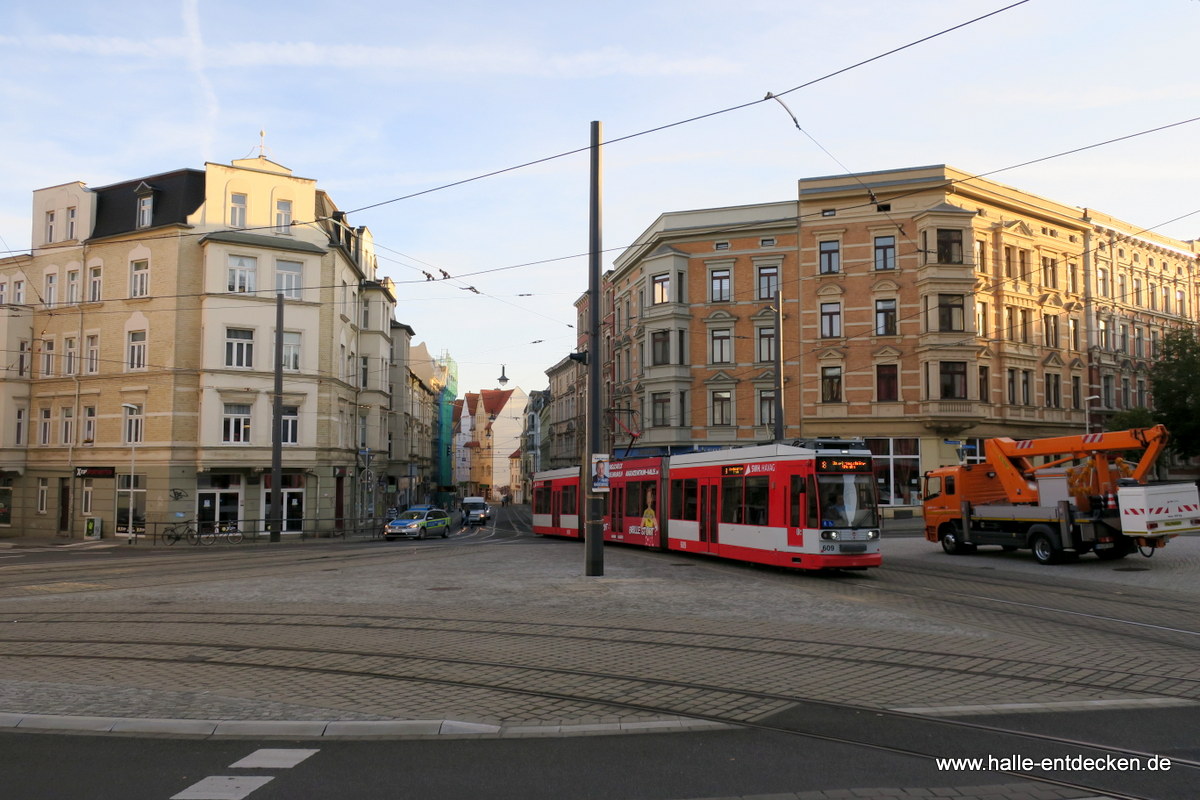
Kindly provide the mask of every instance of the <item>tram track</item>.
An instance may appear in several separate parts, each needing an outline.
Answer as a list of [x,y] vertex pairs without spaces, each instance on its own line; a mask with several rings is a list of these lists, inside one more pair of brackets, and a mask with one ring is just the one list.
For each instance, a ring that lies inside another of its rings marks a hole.
[[[606,707],[618,711],[663,716],[678,716],[890,752],[925,759],[944,758],[937,746],[914,746],[914,742],[954,744],[957,752],[1005,753],[1028,752],[1030,748],[1048,757],[1063,756],[1113,757],[1147,759],[1156,754],[1133,748],[1017,730],[963,720],[938,718],[854,704],[684,680],[642,677],[592,670],[544,667],[493,661],[425,657],[314,647],[244,647],[233,642],[169,642],[148,640],[124,642],[138,652],[97,656],[79,653],[25,653],[26,658],[115,661],[131,668],[148,663],[181,670],[202,663],[209,667],[246,668],[303,677],[413,684],[467,692],[478,690]],[[1017,770],[998,770],[1014,777],[1071,788],[1104,791],[1107,797],[1161,800],[1161,795],[1115,792],[1111,783],[1055,779],[1040,773]],[[695,698],[716,694],[723,705],[738,703],[767,710],[753,715],[720,713],[695,707]],[[329,657],[371,658],[374,668],[352,668],[330,665]],[[1185,770],[1200,782],[1200,761],[1172,758],[1175,777]],[[439,673],[457,669],[475,674],[487,669],[491,680],[436,677]],[[622,700],[636,696],[678,698],[675,702]],[[74,647],[111,643],[73,638],[67,642]],[[188,654],[153,655],[157,648],[193,650]],[[280,662],[280,654],[301,657]],[[395,659],[385,669],[380,660]],[[571,685],[573,692],[554,687]],[[303,663],[304,657],[320,663]]]

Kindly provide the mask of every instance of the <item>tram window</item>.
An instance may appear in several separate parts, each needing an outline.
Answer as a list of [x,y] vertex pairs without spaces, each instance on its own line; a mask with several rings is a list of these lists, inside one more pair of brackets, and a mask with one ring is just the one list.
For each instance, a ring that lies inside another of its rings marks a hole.
[[726,477],[722,479],[721,494],[721,514],[720,521],[724,523],[740,524],[742,520],[742,477]]
[[757,525],[768,525],[770,477],[765,475],[747,477],[745,481],[744,504],[745,508],[743,516],[743,520],[748,524]]
[[577,486],[564,486],[562,492],[561,509],[561,513],[566,514],[577,514]]
[[814,476],[808,476],[806,482],[807,490],[806,495],[807,499],[806,508],[806,520],[805,527],[812,528],[820,527],[819,505]]
[[544,487],[539,487],[534,489],[534,513],[545,514],[550,513],[550,491]]
[[801,527],[802,520],[801,515],[802,506],[805,496],[804,488],[805,486],[803,477],[794,475],[790,477],[789,506],[789,523],[791,527]]
[[670,518],[674,519],[694,521],[698,519],[697,511],[698,507],[697,479],[676,479],[671,482],[671,513]]

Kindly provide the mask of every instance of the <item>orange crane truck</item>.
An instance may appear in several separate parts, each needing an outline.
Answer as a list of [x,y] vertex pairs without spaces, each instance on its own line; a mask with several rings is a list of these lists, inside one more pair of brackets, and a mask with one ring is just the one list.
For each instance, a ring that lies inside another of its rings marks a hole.
[[1170,438],[1164,425],[1147,428],[1027,440],[997,438],[985,440],[983,462],[937,468],[926,473],[923,499],[926,540],[940,543],[947,554],[973,553],[978,545],[998,545],[1006,550],[1031,549],[1038,563],[1053,564],[1091,551],[1104,560],[1121,559],[1136,549],[1147,558],[1178,534],[1200,532],[1200,492],[1194,483],[1150,483],[1147,476]]

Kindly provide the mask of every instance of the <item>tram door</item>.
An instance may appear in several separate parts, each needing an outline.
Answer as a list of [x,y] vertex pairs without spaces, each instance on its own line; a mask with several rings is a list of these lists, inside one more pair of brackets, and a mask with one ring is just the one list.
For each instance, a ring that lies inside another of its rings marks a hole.
[[720,493],[720,479],[707,479],[701,478],[699,482],[699,506],[698,510],[699,522],[700,550],[704,552],[715,552],[718,539],[718,523],[719,519],[718,508]]
[[607,508],[609,521],[609,525],[606,534],[623,534],[625,530],[625,485],[611,487],[608,496]]
[[561,527],[561,515],[562,493],[561,489],[557,487],[551,487],[547,490],[550,492],[551,520],[551,528],[556,530]]

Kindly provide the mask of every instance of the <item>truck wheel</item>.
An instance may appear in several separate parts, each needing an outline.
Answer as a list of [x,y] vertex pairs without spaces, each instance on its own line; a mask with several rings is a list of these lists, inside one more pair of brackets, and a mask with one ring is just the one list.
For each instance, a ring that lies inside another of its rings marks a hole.
[[961,535],[957,526],[946,526],[941,532],[940,537],[940,541],[944,551],[948,554],[955,555],[969,554],[975,551],[975,546],[964,544],[961,540]]
[[1062,550],[1056,547],[1050,535],[1045,533],[1037,533],[1032,537],[1030,545],[1035,558],[1040,564],[1047,565],[1060,563],[1063,559],[1064,554]]

